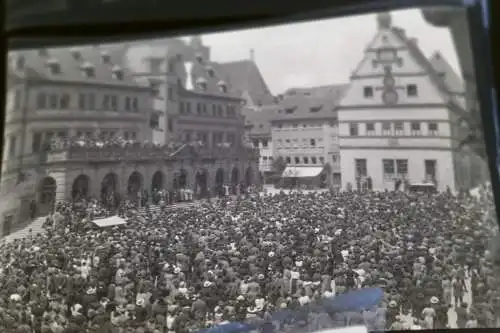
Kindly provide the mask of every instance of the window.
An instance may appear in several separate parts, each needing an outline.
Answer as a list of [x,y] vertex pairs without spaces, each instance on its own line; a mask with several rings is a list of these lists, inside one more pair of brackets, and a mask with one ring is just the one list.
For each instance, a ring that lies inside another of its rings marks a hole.
[[49,108],[53,109],[57,109],[58,108],[59,100],[59,96],[56,94],[50,94],[49,97]]
[[137,138],[137,133],[135,132],[131,132],[131,138],[132,140],[136,140]]
[[171,118],[170,117],[167,121],[167,128],[169,132],[173,132],[173,122]]
[[390,181],[394,179],[395,175],[395,161],[392,159],[384,159],[382,160],[383,166],[383,177],[385,181]]
[[338,153],[334,153],[332,156],[332,161],[333,163],[337,163],[339,158],[339,154]]
[[126,112],[130,112],[131,110],[131,98],[127,96],[125,98],[124,108]]
[[68,137],[68,133],[65,131],[61,131],[57,132],[57,137],[61,139],[64,139]]
[[435,160],[426,160],[424,161],[425,173],[425,180],[428,181],[436,181],[436,169],[437,161]]
[[324,157],[320,156],[322,157],[319,157],[320,164],[324,164]]
[[355,159],[355,177],[357,178],[366,177],[367,175],[367,160],[365,159]]
[[397,159],[396,162],[396,167],[397,175],[399,179],[406,179],[408,175],[408,160],[406,159]]
[[86,109],[86,95],[82,93],[80,93],[79,96],[78,103],[79,109],[84,110]]
[[117,96],[113,95],[111,96],[110,97],[110,102],[111,110],[116,111],[118,110],[118,105]]
[[404,126],[403,122],[399,121],[396,121],[394,124],[394,130],[396,135],[404,135]]
[[366,134],[369,135],[375,135],[375,124],[371,122],[366,124]]
[[70,95],[64,92],[60,98],[60,105],[59,105],[61,109],[69,109],[70,107]]
[[295,164],[300,164],[300,158],[299,157],[295,157],[294,160]]
[[268,140],[264,139],[262,142],[263,147],[266,148],[268,147]]
[[37,94],[36,102],[37,108],[38,109],[46,109],[47,107],[47,96],[45,93],[41,92]]
[[391,135],[391,123],[389,122],[382,122],[382,134],[385,135]]
[[259,146],[259,141],[257,140],[252,140],[253,146],[254,148],[258,148]]
[[158,129],[159,127],[159,115],[155,113],[151,115],[150,120],[150,127],[153,129]]
[[411,134],[414,135],[420,135],[421,133],[421,126],[419,122],[412,122],[411,125]]
[[310,139],[310,145],[312,146],[316,146],[316,140],[314,139]]
[[213,104],[212,107],[212,113],[214,117],[217,116],[217,105]]
[[139,107],[138,98],[134,97],[132,100],[132,111],[135,112],[139,112]]
[[364,89],[364,97],[367,98],[372,98],[374,95],[373,87],[369,86],[365,86]]
[[16,155],[17,138],[15,135],[11,135],[10,137],[9,144],[9,157],[15,157]]
[[352,136],[358,136],[358,124],[356,123],[354,124],[350,124],[349,131],[349,135]]
[[308,157],[305,157],[303,158],[304,164],[309,164],[309,158]]
[[158,73],[161,71],[162,59],[158,58],[150,58],[149,61],[149,69],[151,73]]
[[95,94],[91,93],[90,92],[87,96],[88,102],[88,110],[96,110],[96,101]]
[[103,97],[101,109],[107,111],[110,109],[110,96],[108,95],[104,95]]
[[173,89],[172,87],[168,87],[168,92],[167,90],[168,96],[168,100],[170,101],[174,101],[174,94]]
[[123,134],[124,140],[129,140],[129,133],[128,132],[124,132],[124,136]]
[[432,122],[428,124],[428,134],[431,136],[437,136],[438,134],[438,124],[434,122]]
[[297,128],[298,126],[298,124],[293,124],[292,126],[293,128]]
[[313,164],[317,164],[317,158],[315,157],[311,157],[311,163]]
[[40,132],[34,132],[32,136],[32,153],[36,153],[40,152],[42,144],[42,133]]
[[378,61],[385,62],[392,62],[396,60],[396,50],[391,48],[386,48],[378,50],[377,55]]
[[208,113],[207,108],[207,104],[203,103],[202,106],[203,114],[207,114]]
[[202,105],[201,103],[197,103],[197,108],[196,106],[197,112],[198,115],[202,115],[203,110],[202,109]]
[[410,97],[414,97],[418,96],[418,92],[417,87],[415,84],[408,84],[406,88],[407,92],[407,96]]
[[179,112],[180,114],[184,114],[185,112],[185,106],[184,102],[180,102],[179,105]]
[[223,117],[223,108],[220,104],[217,109],[217,113],[218,117]]
[[285,159],[287,164],[290,164],[291,162],[291,158],[290,157],[286,157],[286,159]]

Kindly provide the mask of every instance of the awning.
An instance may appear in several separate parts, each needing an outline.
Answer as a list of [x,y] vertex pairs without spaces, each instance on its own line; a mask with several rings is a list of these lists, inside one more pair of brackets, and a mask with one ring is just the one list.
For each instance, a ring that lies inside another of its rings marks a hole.
[[324,167],[293,167],[289,166],[283,171],[282,176],[284,178],[302,178],[315,177],[319,175],[322,171]]
[[111,217],[99,219],[94,220],[93,223],[102,228],[114,226],[118,225],[122,225],[128,223],[124,219],[118,216],[113,216]]

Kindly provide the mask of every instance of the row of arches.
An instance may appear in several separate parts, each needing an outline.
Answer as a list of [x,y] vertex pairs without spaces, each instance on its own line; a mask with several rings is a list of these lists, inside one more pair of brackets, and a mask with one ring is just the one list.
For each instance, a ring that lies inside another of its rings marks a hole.
[[[216,170],[213,189],[208,188],[208,180],[209,174],[207,170],[202,170],[197,172],[194,178],[194,189],[196,193],[206,194],[209,190],[216,194],[223,185],[238,185],[251,186],[254,182],[253,167],[248,167],[245,172],[244,179],[241,179],[239,169],[235,167],[231,170],[230,175],[226,175],[226,171],[222,168]],[[55,179],[51,177],[45,177],[41,182],[38,191],[38,202],[43,205],[47,205],[55,202],[57,186]],[[71,196],[74,200],[80,198],[89,196],[91,192],[91,178],[87,175],[81,173],[74,181],[71,188]],[[111,172],[104,177],[100,185],[100,193],[101,197],[108,197],[116,193],[120,192],[119,185],[119,178],[116,173]],[[144,176],[139,171],[135,171],[130,174],[127,183],[126,194],[129,196],[135,196],[145,188]],[[185,169],[181,169],[174,174],[173,185],[173,190],[187,188],[189,185],[188,173]],[[151,190],[158,190],[165,189],[167,185],[165,174],[161,171],[156,171],[153,175],[151,181]]]

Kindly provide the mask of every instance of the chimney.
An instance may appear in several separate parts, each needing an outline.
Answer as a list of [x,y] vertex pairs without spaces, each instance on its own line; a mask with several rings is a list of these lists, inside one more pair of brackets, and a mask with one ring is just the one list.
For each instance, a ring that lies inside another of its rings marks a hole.
[[416,38],[411,38],[410,40],[413,45],[418,46],[418,39]]

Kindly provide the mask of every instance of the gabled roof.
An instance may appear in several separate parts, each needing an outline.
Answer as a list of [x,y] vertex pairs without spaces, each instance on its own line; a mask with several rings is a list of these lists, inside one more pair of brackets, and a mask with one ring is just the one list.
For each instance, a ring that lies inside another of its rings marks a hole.
[[428,59],[431,65],[435,71],[441,78],[444,82],[446,86],[451,93],[458,93],[460,94],[465,92],[464,82],[454,70],[447,61],[441,54],[438,50]]
[[231,91],[241,96],[246,90],[256,105],[263,105],[271,104],[274,102],[274,98],[270,92],[266,83],[256,63],[251,60],[243,60],[224,63],[218,63],[216,66],[231,87]]
[[[23,77],[28,77],[72,83],[108,84],[110,85],[128,87],[142,87],[146,88],[136,81],[128,68],[122,67],[124,54],[121,48],[107,47],[103,48],[91,45],[72,48],[57,48],[34,50],[23,50],[14,52],[13,60],[10,65],[15,73]],[[82,67],[85,63],[94,66],[95,77],[86,77],[82,71]],[[60,73],[53,75],[47,66],[49,61],[54,61],[58,63],[60,67]],[[114,79],[113,70],[113,66],[118,66],[124,75],[121,80]],[[15,59],[23,58],[25,64],[24,69],[16,68],[13,63]],[[103,54],[107,54],[110,60],[108,64],[102,61]],[[79,53],[79,57],[75,58],[75,53]]]
[[412,42],[407,36],[405,31],[403,29],[396,27],[391,27],[390,30],[394,35],[400,39],[403,44],[407,47],[410,57],[416,61],[425,71],[429,76],[431,83],[436,87],[446,103],[449,102],[453,103],[458,109],[462,109],[461,104],[454,96],[449,93],[449,89],[446,83],[440,76],[438,72],[434,68],[429,60],[423,53],[416,43]]
[[261,108],[259,111],[253,109],[245,108],[241,111],[245,117],[245,127],[247,127],[250,135],[261,136],[266,136],[271,135],[271,129],[270,125],[271,121],[274,116],[274,112],[279,109],[279,105],[272,105]]
[[331,93],[324,96],[310,96],[306,95],[284,96],[284,99],[280,102],[278,110],[274,114],[272,121],[284,121],[298,119],[312,119],[337,118],[337,106],[347,90],[348,86],[349,85],[341,84],[336,86],[336,88],[331,88]]

